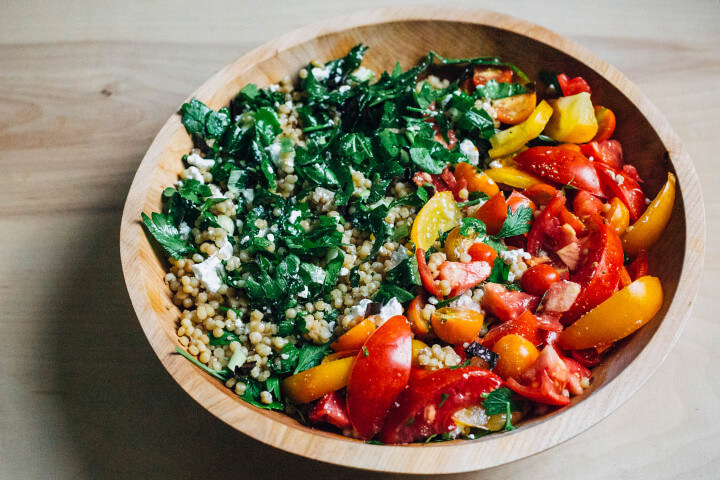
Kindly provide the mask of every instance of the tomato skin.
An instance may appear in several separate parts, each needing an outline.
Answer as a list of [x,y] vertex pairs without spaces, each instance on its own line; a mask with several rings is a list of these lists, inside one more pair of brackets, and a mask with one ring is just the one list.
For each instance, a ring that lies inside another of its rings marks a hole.
[[642,214],[645,210],[646,206],[644,193],[637,182],[620,170],[604,165],[597,163],[595,166],[599,177],[603,185],[622,201],[628,208],[631,222],[635,222]]
[[503,192],[499,192],[486,202],[475,212],[474,217],[484,222],[486,226],[488,235],[494,235],[499,232],[507,216],[507,204]]
[[555,197],[542,211],[533,223],[527,238],[527,246],[526,250],[533,256],[537,256],[540,249],[544,246],[549,246],[551,250],[562,246],[557,244],[560,235],[561,225],[559,217],[564,207],[566,200],[565,196],[558,192]]
[[620,236],[627,230],[630,220],[630,214],[628,209],[625,205],[619,198],[615,197],[610,201],[608,209],[603,212],[603,217],[607,219],[609,223],[611,223],[613,227]]
[[318,401],[309,414],[309,419],[311,423],[329,423],[341,429],[352,426],[347,413],[345,394],[341,391],[336,391],[326,395]]
[[472,342],[478,335],[483,326],[484,320],[484,315],[473,310],[449,307],[444,307],[433,312],[431,319],[434,333],[442,340],[451,344],[462,344],[466,342]]
[[375,436],[382,426],[388,410],[395,399],[407,385],[410,373],[412,357],[412,335],[410,326],[404,316],[396,316],[389,319],[375,331],[358,354],[350,374],[347,390],[347,406],[349,418],[359,437],[367,440]]
[[506,385],[523,397],[530,399],[539,403],[561,406],[567,405],[570,401],[569,396],[562,395],[570,377],[569,369],[555,350],[552,345],[547,345],[540,354],[532,367],[525,372],[518,381],[513,378],[507,378]]
[[446,166],[441,174],[442,179],[453,193],[456,201],[463,201],[459,194],[460,190],[467,188],[467,181],[463,178],[456,178],[452,171]]
[[563,96],[570,96],[578,94],[584,92],[591,93],[591,89],[585,80],[581,77],[570,78],[564,73],[557,76],[558,83],[562,91]]
[[423,295],[417,295],[410,303],[406,311],[406,316],[411,325],[411,329],[414,335],[415,336],[422,339],[426,339],[432,337],[430,333],[430,325],[423,317],[421,312],[424,308],[426,304],[426,301]]
[[596,105],[594,110],[598,125],[598,131],[592,141],[601,141],[608,140],[614,132],[616,125],[616,118],[612,110],[602,106]]
[[542,296],[550,287],[550,285],[561,280],[558,271],[550,265],[546,264],[538,264],[526,270],[521,277],[521,285],[524,291],[533,295]]
[[534,311],[538,306],[540,302],[540,297],[517,291],[510,291],[501,285],[487,282],[482,300],[482,307],[489,313],[494,315],[504,322],[512,320],[519,317],[524,311],[529,310]]
[[598,141],[594,140],[586,144],[580,146],[581,153],[590,159],[592,156],[592,161],[603,163],[614,168],[619,169],[623,168],[623,153],[621,144],[616,140],[608,140]]
[[542,183],[533,185],[523,190],[522,194],[529,198],[531,200],[537,205],[547,205],[557,195],[557,189],[549,184]]
[[517,318],[493,327],[482,339],[482,345],[487,348],[492,349],[497,341],[507,335],[516,334],[524,338],[534,345],[540,345],[541,341],[538,332],[538,319],[530,312],[527,310],[517,317]]
[[584,367],[591,368],[599,364],[601,360],[601,356],[595,348],[588,348],[590,349],[574,350],[570,351],[572,358]]
[[482,66],[478,65],[473,67],[473,76],[472,78],[474,86],[485,85],[490,80],[494,80],[499,83],[508,83],[512,81],[513,71],[508,67],[503,66],[499,67]]
[[618,235],[611,225],[604,222],[602,218],[596,215],[588,217],[588,222],[590,230],[586,245],[588,252],[570,278],[574,282],[581,285],[581,291],[574,304],[561,318],[561,322],[566,326],[611,296],[618,284],[620,277],[620,271],[623,265],[623,253],[622,244]]
[[537,208],[534,202],[526,196],[519,192],[513,191],[507,199],[506,203],[508,208],[514,213],[521,207],[527,207],[531,209],[534,213],[537,209]]
[[644,276],[648,275],[649,270],[648,261],[648,255],[647,250],[642,250],[638,252],[638,253],[636,258],[627,266],[627,271],[633,282],[634,281]]
[[515,334],[511,334],[503,337],[494,344],[493,351],[499,355],[498,361],[493,370],[497,374],[504,379],[511,377],[518,377],[533,365],[539,354],[537,348],[530,342],[521,336]]
[[468,249],[468,253],[473,261],[484,261],[492,266],[495,260],[498,256],[497,252],[493,248],[486,244],[480,242],[476,242]]
[[424,287],[430,294],[441,299],[442,295],[438,285],[435,281],[425,259],[425,251],[421,248],[417,247],[416,250],[416,258],[418,266],[418,270]]
[[461,162],[456,165],[454,172],[454,175],[458,182],[464,181],[469,192],[482,192],[491,197],[495,195],[499,192],[499,188],[495,182],[488,176],[484,173],[478,172],[476,168],[468,163]]
[[542,146],[531,148],[520,153],[514,159],[523,169],[547,179],[565,185],[569,185],[601,197],[605,196],[597,173],[592,163],[583,154],[567,148],[547,146]]
[[474,261],[467,263],[443,261],[438,268],[440,280],[447,280],[450,284],[451,290],[448,297],[453,297],[461,294],[485,280],[491,274],[491,267],[487,262],[481,261]]
[[514,125],[520,124],[528,118],[532,113],[536,106],[537,98],[535,92],[531,92],[512,96],[496,100],[492,103],[493,109],[495,110],[497,120],[505,124]]
[[366,318],[360,322],[341,336],[338,339],[335,343],[331,344],[332,350],[336,352],[351,350],[359,350],[365,342],[372,334],[375,330],[375,324],[371,318]]
[[603,204],[601,200],[589,193],[584,191],[581,191],[577,193],[573,202],[573,210],[576,215],[581,218],[591,215],[601,213]]
[[452,416],[461,409],[481,403],[483,394],[499,388],[502,384],[502,379],[494,373],[479,367],[468,366],[455,369],[442,369],[424,374],[413,375],[410,383],[391,407],[379,436],[380,441],[387,444],[409,443],[436,434],[446,433],[455,427]]

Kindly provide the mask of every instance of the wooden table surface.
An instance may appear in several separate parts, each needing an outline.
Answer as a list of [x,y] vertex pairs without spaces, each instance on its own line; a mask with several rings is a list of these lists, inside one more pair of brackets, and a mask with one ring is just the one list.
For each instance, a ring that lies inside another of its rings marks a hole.
[[[159,128],[193,90],[223,66],[273,37],[318,20],[359,10],[349,3],[317,0],[298,2],[177,1],[172,6],[143,1],[27,2],[7,0],[0,9],[0,232],[4,240],[0,255],[0,330],[5,337],[0,350],[0,479],[49,478],[379,478],[392,477],[321,464],[271,448],[240,434],[214,418],[184,393],[166,373],[143,336],[125,290],[119,262],[118,239],[121,210],[135,170]],[[717,322],[720,247],[713,240],[720,232],[720,166],[716,148],[720,113],[720,5],[710,1],[528,2],[508,0],[501,2],[452,2],[457,5],[498,10],[539,24],[572,38],[621,70],[647,94],[677,131],[693,158],[703,186],[708,224],[706,275],[694,312],[677,346],[650,381],[614,414],[574,439],[538,455],[501,467],[451,478],[544,479],[718,478],[720,474],[720,333]],[[363,9],[392,4],[388,1],[363,1]]]

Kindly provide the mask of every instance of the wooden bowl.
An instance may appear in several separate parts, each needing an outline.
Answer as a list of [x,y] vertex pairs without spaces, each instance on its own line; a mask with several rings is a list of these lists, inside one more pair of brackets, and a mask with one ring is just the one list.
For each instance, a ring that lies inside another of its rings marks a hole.
[[150,147],[132,183],[123,214],[120,241],[123,270],[132,302],[146,336],[166,369],[193,398],[225,423],[262,442],[311,459],[365,469],[412,473],[445,473],[484,469],[531,455],[570,439],[608,415],[635,393],[658,367],[680,335],[696,296],[704,253],[705,222],[699,182],[688,154],[666,120],[640,91],[617,70],[574,43],[542,27],[498,13],[427,6],[385,9],[335,19],[292,32],[251,52],[220,71],[192,94],[215,109],[225,106],[247,82],[264,86],[294,74],[312,59],[326,61],[343,55],[354,45],[361,42],[371,47],[364,64],[376,70],[391,69],[398,60],[405,69],[415,64],[431,49],[448,58],[496,55],[517,65],[535,80],[542,69],[583,76],[592,88],[594,102],[611,108],[617,114],[618,126],[615,137],[623,144],[627,159],[639,168],[648,195],[653,197],[664,183],[667,171],[673,171],[679,180],[679,190],[670,224],[650,255],[650,271],[661,279],[666,298],[658,317],[615,348],[603,364],[594,369],[594,381],[587,393],[573,399],[570,406],[540,418],[529,420],[513,432],[488,436],[477,440],[401,446],[374,445],[303,426],[284,414],[262,410],[247,404],[226,387],[172,351],[179,345],[176,333],[179,313],[163,280],[167,265],[153,248],[139,221],[141,212],[160,211],[162,190],[174,182],[182,168],[181,158],[193,145],[176,114],[168,120]]

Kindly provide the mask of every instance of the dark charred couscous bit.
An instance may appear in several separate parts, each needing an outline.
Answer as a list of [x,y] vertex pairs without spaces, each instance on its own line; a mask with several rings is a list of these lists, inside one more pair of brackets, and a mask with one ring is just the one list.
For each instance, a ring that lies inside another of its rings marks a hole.
[[[646,207],[635,169],[609,165],[614,147],[607,108],[593,107],[585,80],[551,75],[546,96],[561,98],[538,103],[534,84],[519,69],[496,58],[446,59],[432,53],[414,69],[377,73],[361,65],[366,48],[358,44],[344,57],[324,63],[313,61],[291,78],[263,88],[247,84],[227,106],[214,111],[195,98],[181,107],[182,122],[194,143],[176,183],[162,192],[163,212],[142,216],[146,227],[168,254],[170,268],[164,279],[180,312],[177,351],[256,407],[283,410],[304,422],[338,429],[348,436],[392,443],[474,438],[493,431],[513,429],[512,422],[547,405],[563,405],[589,385],[591,373],[586,368],[609,347],[563,349],[571,323],[633,281],[649,280],[642,242],[632,238],[635,262],[624,266],[619,238],[628,227],[617,215],[637,219]],[[540,365],[552,365],[556,391],[537,391]],[[585,169],[582,176],[546,165],[569,155]],[[590,280],[599,275],[612,290],[588,293]],[[411,410],[413,395],[428,397],[421,414]],[[411,378],[396,391],[387,391],[398,382],[383,374]],[[399,350],[383,360],[383,340]],[[577,114],[589,106],[593,118]],[[594,272],[599,261],[607,271]],[[369,414],[364,402],[378,411]],[[563,205],[572,198],[572,211]],[[422,383],[427,391],[413,392]]]

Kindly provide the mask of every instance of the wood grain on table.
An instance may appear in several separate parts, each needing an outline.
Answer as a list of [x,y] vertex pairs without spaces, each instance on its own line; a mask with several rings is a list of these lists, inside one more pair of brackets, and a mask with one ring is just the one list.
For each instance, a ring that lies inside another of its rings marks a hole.
[[[317,463],[273,449],[242,435],[211,416],[176,385],[153,354],[138,325],[122,280],[117,244],[121,211],[133,174],[156,132],[189,93],[223,66],[273,37],[323,18],[392,3],[372,0],[359,6],[338,2],[310,0],[303,2],[175,2],[170,6],[146,2],[4,2],[0,12],[0,227],[5,242],[0,252],[0,328],[6,336],[0,351],[0,478],[163,478],[228,477],[368,478],[391,477]],[[494,9],[534,22],[572,38],[618,68],[641,88],[671,122],[693,158],[703,185],[709,228],[704,282],[693,315],[678,344],[660,369],[635,397],[598,425],[564,444],[530,458],[490,470],[452,478],[578,478],[718,478],[720,469],[720,398],[717,308],[720,265],[714,236],[720,232],[720,170],[715,147],[720,106],[720,7],[717,2],[532,2],[452,2],[461,6]]]

